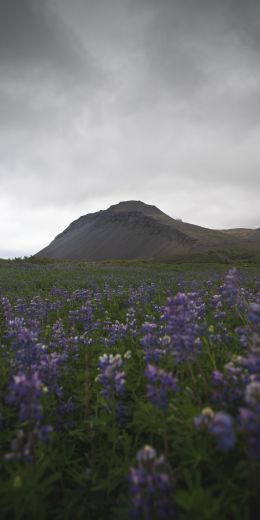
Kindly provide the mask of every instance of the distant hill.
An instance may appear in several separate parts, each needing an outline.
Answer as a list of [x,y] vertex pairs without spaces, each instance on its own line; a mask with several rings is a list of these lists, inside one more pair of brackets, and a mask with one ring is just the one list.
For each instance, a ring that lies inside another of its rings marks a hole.
[[253,253],[260,253],[260,229],[213,230],[190,224],[171,218],[155,206],[148,205],[140,201],[126,201],[112,206],[106,210],[82,216],[73,222],[46,247],[36,254],[35,257],[62,260],[81,260],[152,259],[167,259],[179,256],[194,255],[214,252],[219,255],[234,253],[242,254]]

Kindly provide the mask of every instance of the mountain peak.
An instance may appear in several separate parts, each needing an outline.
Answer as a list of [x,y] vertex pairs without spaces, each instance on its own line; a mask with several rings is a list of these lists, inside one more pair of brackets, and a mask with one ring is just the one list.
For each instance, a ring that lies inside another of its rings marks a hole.
[[156,207],[157,206],[147,204],[141,201],[130,200],[126,201],[122,201],[117,204],[109,206],[109,211],[110,211],[114,213],[129,212],[141,212],[147,215],[162,214],[163,212]]
[[243,248],[247,251],[260,251],[259,231],[246,230],[220,231],[204,228],[175,220],[153,205],[146,204],[141,201],[129,200],[120,202],[107,209],[90,214],[84,215],[75,220],[46,247],[35,256],[45,258],[79,260],[103,260],[126,259],[171,258],[181,255],[190,255],[194,253],[209,253],[213,251],[219,252]]

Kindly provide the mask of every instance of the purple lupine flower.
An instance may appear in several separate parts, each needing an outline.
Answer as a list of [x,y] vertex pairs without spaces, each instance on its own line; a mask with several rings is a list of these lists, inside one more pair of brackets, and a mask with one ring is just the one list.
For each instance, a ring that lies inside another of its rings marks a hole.
[[250,344],[252,337],[252,332],[250,328],[251,327],[236,327],[235,330],[236,333],[239,337],[239,342],[242,347],[246,349],[247,348],[251,345]]
[[3,308],[4,317],[6,322],[7,323],[12,320],[12,316],[13,312],[12,311],[12,307],[10,302],[8,298],[7,297],[3,297],[1,300],[1,301]]
[[223,412],[217,412],[214,416],[208,427],[209,432],[212,433],[216,440],[218,448],[222,451],[226,452],[233,448],[235,444],[236,440],[233,423],[232,417],[228,414]]
[[155,365],[148,364],[146,369],[145,374],[148,380],[147,389],[148,400],[153,404],[158,408],[163,409],[167,408],[170,395],[178,390],[177,383],[177,379],[172,376],[172,374],[161,369],[158,369]]
[[42,381],[40,380],[38,372],[34,372],[31,374],[19,373],[14,376],[9,386],[9,393],[6,398],[6,403],[15,406],[19,409],[19,420],[22,422],[27,421],[31,421],[33,422],[41,420],[42,416],[42,408],[40,404],[39,399],[42,393]]
[[[34,447],[37,440],[45,441],[48,437],[48,432],[52,431],[52,427],[48,425],[43,424],[43,411],[41,403],[41,398],[43,393],[52,393],[56,398],[60,399],[63,395],[62,388],[58,385],[59,367],[64,361],[66,357],[65,353],[58,353],[53,350],[53,345],[44,345],[38,342],[38,338],[40,333],[39,321],[35,319],[14,316],[7,324],[7,331],[6,336],[13,350],[11,365],[15,374],[11,378],[9,385],[9,394],[7,395],[6,402],[11,405],[16,407],[18,411],[18,420],[23,423],[22,428],[22,434],[14,439],[11,448],[11,453],[8,458],[18,458],[22,459],[24,457],[33,458]],[[31,303],[33,302],[33,313],[38,317],[43,317],[48,303],[41,299],[34,298]],[[25,311],[27,314],[28,308]]]
[[91,294],[89,290],[90,289],[86,289],[80,288],[73,291],[71,296],[72,298],[72,300],[88,300]]
[[[246,441],[248,448],[249,456],[252,458],[260,459],[260,381],[256,379],[252,379],[250,383],[246,386],[245,391],[245,401],[247,408],[242,406],[239,410],[239,416],[238,418],[240,427],[242,431],[246,436]],[[258,377],[257,373],[256,375],[250,377]]]
[[18,298],[16,299],[15,308],[15,313],[18,314],[24,315],[26,313],[27,309],[27,304],[25,299],[23,298]]
[[[168,335],[168,342],[165,341],[166,337],[167,336],[161,337],[161,329],[159,329],[157,324],[152,321],[147,321],[142,324],[141,330],[144,334],[140,340],[140,344],[143,349],[144,353],[144,358],[146,362],[153,361],[157,363],[161,358],[167,354],[168,350],[167,348],[170,344],[170,338]],[[147,316],[148,319],[152,317]]]
[[239,407],[239,417],[238,415],[239,423],[240,427],[250,433],[253,433],[255,429],[255,416],[254,412],[250,409],[245,407],[241,407],[240,409]]
[[50,289],[50,295],[55,297],[59,297],[61,300],[63,297],[64,301],[67,301],[69,297],[69,293],[67,289],[63,288],[59,288],[54,286]]
[[103,322],[103,329],[105,336],[101,338],[103,344],[107,346],[113,346],[118,341],[122,340],[128,333],[133,337],[135,337],[137,333],[136,328],[135,310],[131,307],[126,314],[126,321],[127,322],[123,323],[118,320],[112,322],[107,312],[105,314],[106,318]]
[[260,304],[256,303],[251,303],[248,308],[248,318],[254,325],[259,326],[260,326]]
[[236,305],[240,302],[240,298],[238,284],[238,273],[236,268],[231,268],[228,272],[225,278],[224,282],[222,286],[220,286],[220,291],[222,295],[223,300],[229,308]]
[[142,331],[145,335],[149,334],[152,334],[158,327],[158,326],[156,323],[152,322],[145,321],[147,322],[144,322],[141,328],[141,333]]
[[53,348],[57,348],[58,347],[62,348],[63,351],[67,349],[68,345],[68,341],[66,335],[63,322],[62,319],[58,319],[53,325],[52,327],[52,331],[51,340],[49,346]]
[[249,382],[249,376],[248,371],[244,368],[243,363],[243,358],[240,356],[235,356],[231,362],[225,365],[223,373],[217,370],[212,373],[212,381],[214,389],[212,396],[212,402],[218,403],[224,405],[229,404],[234,405],[232,404],[242,403],[244,396],[244,389],[245,385]]
[[8,327],[7,332],[4,339],[10,339],[11,344],[15,347],[23,346],[34,343],[38,340],[39,330],[36,328],[32,329],[28,328],[24,319],[24,318],[15,317],[8,322]]
[[109,411],[114,404],[120,408],[120,399],[123,397],[125,388],[125,373],[122,369],[123,361],[122,356],[119,354],[114,355],[110,354],[105,354],[99,358],[99,374],[97,378],[102,387],[101,394],[105,400]]
[[215,294],[210,298],[210,302],[209,302],[213,309],[219,311],[221,308],[222,310],[222,299],[220,294]]
[[132,337],[135,337],[137,333],[137,329],[136,314],[135,309],[132,307],[130,307],[127,312],[126,315],[126,323],[128,327],[128,329]]
[[32,298],[32,299],[28,307],[28,315],[30,319],[38,320],[40,321],[44,319],[47,316],[50,309],[51,302],[47,299],[43,299],[41,296],[37,295]]
[[12,361],[13,366],[17,367],[17,369],[23,370],[27,367],[33,364],[37,364],[39,358],[40,352],[37,345],[39,332],[38,325],[35,324],[35,329],[28,328],[23,318],[13,317],[15,318],[8,322],[8,326],[7,331],[5,335],[5,339],[9,341],[13,349],[14,353],[14,357]]
[[169,468],[163,455],[158,458],[155,449],[150,446],[144,446],[144,448],[138,451],[137,455],[138,467],[134,467],[130,468],[130,473],[128,477],[129,487],[132,504],[130,515],[132,518],[148,520],[155,518],[162,520],[166,520],[174,517],[175,510],[172,495],[173,488],[170,476]]
[[6,398],[7,404],[14,406],[18,409],[18,417],[20,422],[23,423],[23,428],[18,431],[16,436],[11,443],[11,452],[6,454],[5,460],[26,460],[31,461],[33,458],[35,445],[38,440],[46,443],[49,439],[49,435],[53,430],[51,426],[42,424],[43,416],[43,410],[40,402],[40,398],[44,390],[44,387],[37,371],[31,373],[19,373],[14,376],[9,386],[9,393]]
[[166,343],[165,339],[166,337],[162,338],[156,333],[156,329],[154,327],[154,332],[152,333],[149,332],[143,336],[140,340],[140,344],[143,349],[144,353],[144,358],[146,362],[153,361],[157,363],[160,359],[166,355],[168,351],[168,347],[170,344],[170,338]]
[[228,413],[222,412],[214,413],[212,409],[208,407],[203,410],[201,414],[194,419],[194,425],[198,428],[206,429],[208,431],[214,436],[218,447],[221,451],[226,452],[233,448],[235,444],[236,439],[232,417]]
[[61,392],[60,387],[58,383],[59,371],[60,367],[64,362],[66,358],[64,355],[56,352],[51,352],[49,355],[46,351],[45,355],[42,356],[38,365],[38,370],[42,380],[47,387],[48,387],[48,391],[58,396],[58,397],[62,397],[63,394]]
[[69,321],[70,325],[74,328],[78,328],[78,326],[85,331],[89,332],[93,330],[93,320],[94,316],[93,305],[91,301],[87,301],[85,304],[78,309],[69,311]]
[[248,370],[250,374],[260,374],[260,347],[255,347],[250,350],[247,356],[243,358],[243,363],[244,367]]
[[254,380],[253,380],[246,386],[245,393],[245,402],[249,405],[255,407],[259,407],[260,409],[260,381]]
[[240,340],[240,344],[244,347],[251,348],[251,349],[260,348],[260,303],[250,303],[248,309],[248,325],[243,327],[237,327],[235,330],[239,336]]
[[163,335],[171,336],[171,351],[175,359],[179,363],[188,359],[193,359],[201,350],[202,344],[200,338],[202,331],[201,325],[199,317],[201,313],[200,303],[197,302],[197,298],[194,297],[194,293],[190,296],[184,293],[179,293],[173,298],[168,298],[166,306],[163,311],[162,320],[164,327]]
[[214,385],[218,385],[223,383],[223,379],[224,379],[223,373],[218,370],[216,370],[212,372],[212,380]]
[[256,459],[260,460],[260,406],[258,401],[258,404],[251,408],[241,407],[239,410],[238,422],[241,432],[245,435],[248,452],[250,458],[254,460]]
[[108,330],[108,340],[107,342],[109,346],[115,345],[116,341],[121,340],[126,336],[128,329],[128,325],[123,323],[120,323],[117,319],[115,322],[111,324],[110,328]]
[[[49,348],[45,345],[38,343],[38,338],[39,332],[38,328],[30,329],[25,325],[24,319],[15,317],[15,319],[9,322],[9,329],[7,334],[14,351],[14,356],[12,361],[13,367],[22,372],[28,374],[30,370],[37,373],[43,384],[48,385],[50,391],[54,391],[57,385],[58,375],[58,367],[66,360],[66,351],[61,353],[52,352],[48,353]],[[50,347],[53,348],[51,343]]]

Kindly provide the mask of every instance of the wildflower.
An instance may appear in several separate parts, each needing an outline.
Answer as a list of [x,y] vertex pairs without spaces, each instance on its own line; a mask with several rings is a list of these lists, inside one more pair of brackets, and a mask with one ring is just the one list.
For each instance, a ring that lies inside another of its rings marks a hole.
[[235,305],[238,305],[240,299],[239,295],[238,282],[238,276],[237,269],[235,268],[231,268],[233,269],[230,269],[225,277],[224,284],[220,287],[220,291],[222,295],[224,302],[228,305],[226,306],[231,307]]
[[193,359],[201,350],[202,343],[199,337],[202,332],[202,327],[201,323],[199,324],[204,312],[204,304],[202,304],[197,293],[179,293],[173,298],[168,298],[167,304],[161,317],[163,325],[164,333],[171,338],[171,349],[169,349],[177,362],[179,363],[189,358]]
[[10,302],[8,298],[4,297],[1,300],[2,305],[3,309],[3,311],[6,323],[8,323],[12,318],[12,307]]
[[43,416],[43,410],[40,402],[40,398],[43,392],[43,385],[38,372],[26,373],[19,373],[14,376],[9,385],[9,393],[6,398],[7,404],[14,406],[18,409],[18,417],[23,426],[17,433],[16,437],[11,441],[11,452],[5,455],[5,460],[26,460],[31,461],[33,458],[35,445],[37,441],[46,442],[49,440],[49,436],[53,429],[51,426],[42,424]]
[[212,409],[209,407],[205,407],[207,408],[204,408],[199,416],[195,417],[194,422],[195,426],[198,427],[207,427],[213,418],[214,417],[214,413]]
[[213,434],[216,440],[218,448],[222,451],[226,452],[233,448],[235,444],[236,439],[231,416],[226,413],[222,412],[217,412],[214,416],[212,420],[209,425],[209,432]]
[[259,405],[260,407],[260,381],[251,381],[247,386],[245,390],[245,400],[247,404],[254,406]]
[[250,374],[260,374],[260,346],[258,347],[252,348],[248,354],[247,357],[243,358],[243,366],[246,367]]
[[239,335],[240,340],[240,344],[244,347],[249,347],[252,349],[260,349],[260,303],[251,303],[248,308],[248,325],[243,327],[238,327],[235,329],[237,334]]
[[253,460],[257,459],[260,460],[260,407],[259,403],[254,407],[247,408],[242,406],[239,410],[238,423],[241,431],[245,436],[249,457]]
[[140,343],[141,347],[143,348],[145,361],[149,362],[150,361],[158,362],[166,353],[168,349],[165,349],[163,344],[161,338],[159,338],[157,334],[149,332],[142,337],[141,336]]
[[233,404],[242,403],[244,395],[244,389],[245,385],[249,382],[249,377],[248,372],[243,364],[243,362],[240,357],[236,357],[230,362],[225,365],[223,373],[217,370],[213,371],[212,376],[212,382],[214,387],[214,391],[212,395],[212,401],[216,403],[220,403],[224,406],[226,403]]
[[124,394],[125,384],[125,372],[121,370],[123,363],[122,357],[120,354],[114,355],[110,354],[110,355],[105,354],[99,358],[99,373],[98,378],[99,382],[102,386],[101,395],[105,400],[107,404],[109,410],[115,403],[117,400],[117,409],[119,413],[119,416],[121,416],[122,407],[120,401]]
[[248,319],[255,325],[260,325],[260,304],[256,303],[252,303],[249,305],[248,312]]
[[221,451],[226,452],[233,448],[235,444],[236,439],[233,425],[233,421],[230,415],[226,413],[222,412],[214,413],[211,408],[205,408],[200,415],[195,418],[194,421],[195,426],[199,428],[203,428],[209,431],[215,438],[218,447]]
[[9,385],[9,393],[6,399],[7,403],[18,407],[19,411],[19,420],[23,422],[27,420],[32,421],[37,421],[42,419],[42,408],[39,401],[42,391],[42,382],[39,378],[38,372],[35,372],[30,375],[23,373],[19,373],[13,377],[13,379]]
[[52,333],[50,345],[53,348],[61,347],[64,351],[67,347],[68,343],[65,332],[63,321],[59,318],[54,324],[52,327]]
[[152,403],[160,409],[164,409],[167,407],[170,394],[174,393],[178,390],[177,383],[177,379],[172,376],[172,374],[161,369],[158,369],[155,365],[148,364],[146,369],[145,374],[148,380],[147,388],[147,392],[148,398]]
[[157,457],[156,450],[147,444],[144,448],[138,451],[137,456],[138,466],[130,468],[130,473],[128,477],[129,487],[132,503],[132,507],[130,511],[131,517],[139,519],[149,520],[153,518],[160,520],[166,520],[174,517],[174,505],[172,497],[172,492],[173,488],[170,476],[170,472],[164,456]]
[[148,445],[145,445],[143,449],[138,451],[137,456],[137,460],[141,462],[144,462],[149,460],[153,460],[156,456],[156,450],[152,447]]

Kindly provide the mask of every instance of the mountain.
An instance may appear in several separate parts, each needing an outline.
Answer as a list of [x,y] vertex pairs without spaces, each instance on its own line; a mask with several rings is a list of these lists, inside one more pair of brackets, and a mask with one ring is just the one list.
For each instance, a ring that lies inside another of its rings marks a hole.
[[255,229],[241,228],[237,228],[233,229],[224,230],[222,231],[230,236],[233,236],[251,241],[260,240],[260,228]]
[[35,257],[62,260],[95,260],[167,258],[173,258],[177,256],[216,252],[222,254],[231,251],[260,252],[260,229],[253,230],[249,229],[213,230],[190,224],[171,218],[155,206],[146,204],[140,201],[126,201],[112,206],[106,210],[82,216],[73,222],[46,247],[36,254]]

